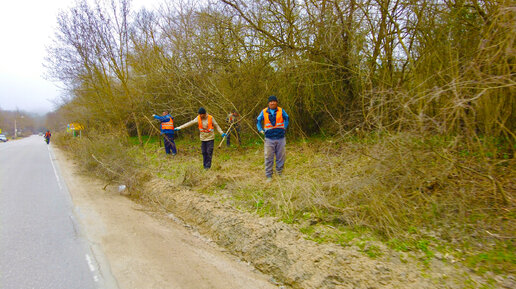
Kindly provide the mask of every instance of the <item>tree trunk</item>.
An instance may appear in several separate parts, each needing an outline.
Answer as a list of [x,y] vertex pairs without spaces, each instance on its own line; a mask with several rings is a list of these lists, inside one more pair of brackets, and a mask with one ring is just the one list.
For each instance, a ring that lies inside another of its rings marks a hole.
[[140,125],[135,113],[133,112],[132,111],[133,120],[134,120],[137,132],[138,140],[140,146],[143,146],[143,143],[140,129]]

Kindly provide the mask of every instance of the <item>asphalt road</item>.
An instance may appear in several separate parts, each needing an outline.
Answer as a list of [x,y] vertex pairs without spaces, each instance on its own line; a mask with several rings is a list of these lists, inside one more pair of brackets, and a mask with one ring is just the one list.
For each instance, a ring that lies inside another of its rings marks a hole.
[[6,289],[29,288],[70,289],[107,288],[105,278],[99,269],[100,268],[92,252],[93,248],[83,234],[76,217],[70,195],[61,176],[50,146],[46,145],[41,136],[32,136],[27,138],[0,144],[0,288]]

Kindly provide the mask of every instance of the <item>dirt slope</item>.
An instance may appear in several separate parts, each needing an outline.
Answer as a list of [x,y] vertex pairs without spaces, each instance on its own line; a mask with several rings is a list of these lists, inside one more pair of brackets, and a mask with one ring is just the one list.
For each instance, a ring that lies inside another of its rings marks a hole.
[[[260,273],[247,264],[230,255],[222,253],[223,249],[207,242],[204,238],[194,235],[182,225],[175,222],[169,218],[158,218],[147,208],[137,204],[118,193],[117,188],[109,187],[103,191],[104,184],[97,180],[79,174],[75,164],[54,146],[55,153],[62,173],[72,197],[79,220],[86,232],[87,238],[94,244],[96,257],[103,266],[109,266],[102,271],[112,273],[119,288],[143,289],[178,288],[277,288],[269,282],[270,277]],[[102,259],[108,260],[103,264]]]
[[216,197],[199,194],[161,179],[154,179],[146,184],[139,194],[181,217],[185,222],[194,226],[202,233],[240,258],[251,263],[261,271],[274,276],[281,283],[293,288],[464,288],[467,283],[471,288],[481,287],[486,281],[478,276],[470,274],[451,260],[442,261],[434,260],[425,268],[416,260],[405,254],[391,251],[380,243],[374,245],[383,246],[382,251],[389,252],[380,258],[372,259],[366,256],[356,247],[344,247],[332,244],[318,244],[307,240],[294,228],[271,218],[265,218],[237,210]]

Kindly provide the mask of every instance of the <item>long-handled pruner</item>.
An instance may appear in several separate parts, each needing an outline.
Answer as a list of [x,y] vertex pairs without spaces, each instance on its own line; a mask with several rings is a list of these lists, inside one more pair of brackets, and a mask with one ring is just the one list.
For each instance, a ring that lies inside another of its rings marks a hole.
[[233,126],[234,123],[232,123],[229,127],[225,134],[226,136],[223,137],[219,145],[218,144],[218,148],[220,148],[226,137],[230,131],[232,126]]

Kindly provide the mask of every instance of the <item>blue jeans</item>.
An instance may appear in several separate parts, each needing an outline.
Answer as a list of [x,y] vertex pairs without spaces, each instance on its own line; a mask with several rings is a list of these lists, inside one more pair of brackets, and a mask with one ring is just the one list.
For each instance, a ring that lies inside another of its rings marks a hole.
[[276,157],[276,171],[278,175],[282,174],[286,157],[286,148],[285,150],[286,142],[286,137],[279,139],[273,139],[265,138],[264,150],[265,162],[265,173],[266,177],[272,177],[273,173],[274,157]]
[[165,133],[164,136],[164,143],[166,154],[170,154],[172,151],[172,153],[174,156],[177,152],[176,146],[174,140],[174,134],[172,133]]

